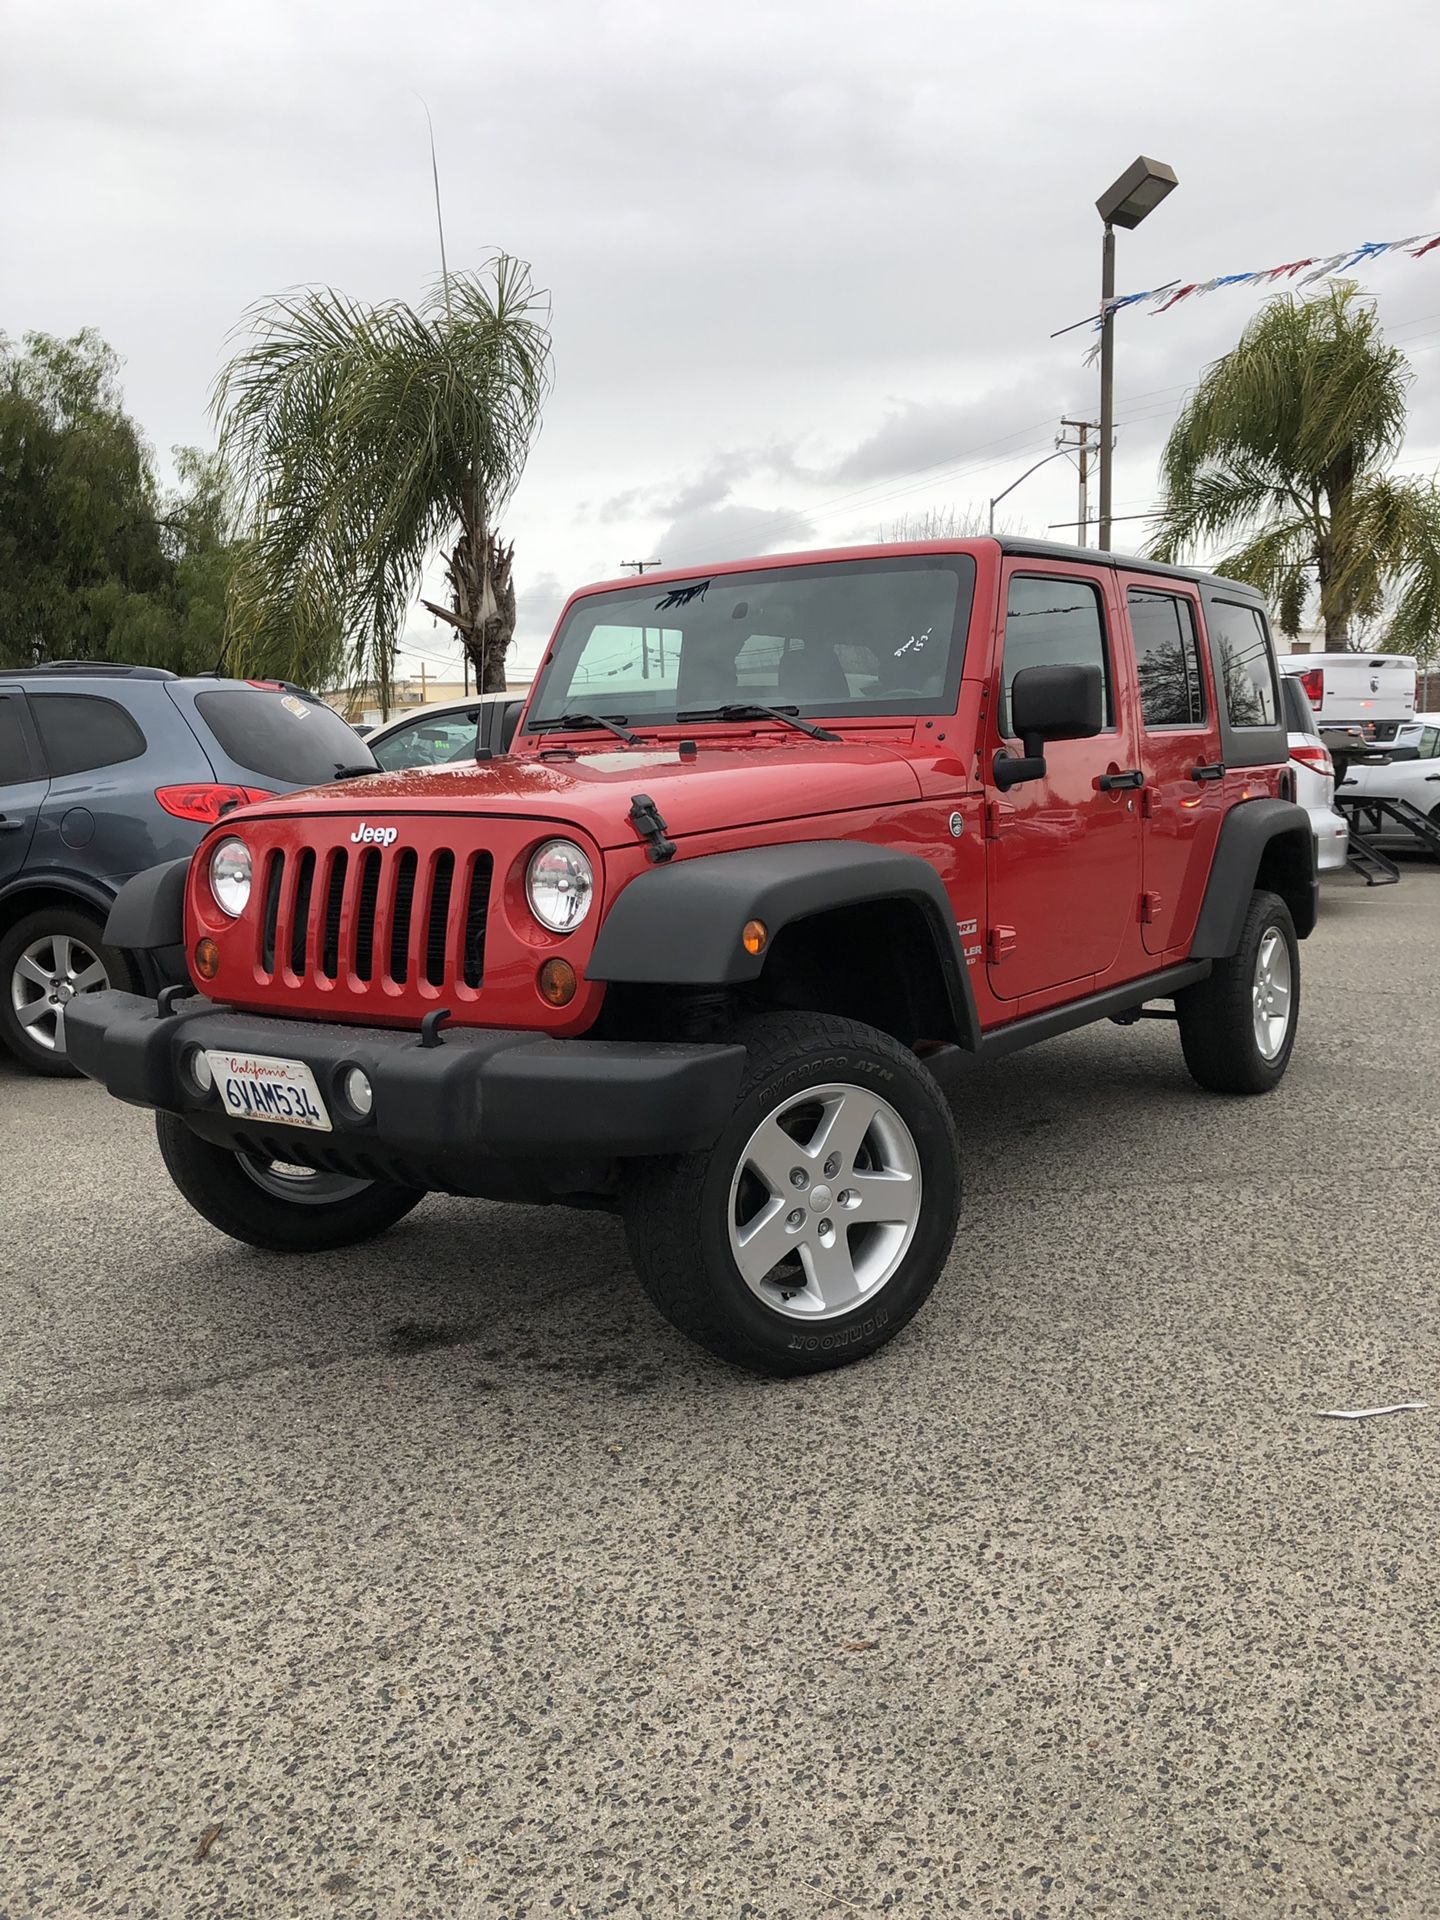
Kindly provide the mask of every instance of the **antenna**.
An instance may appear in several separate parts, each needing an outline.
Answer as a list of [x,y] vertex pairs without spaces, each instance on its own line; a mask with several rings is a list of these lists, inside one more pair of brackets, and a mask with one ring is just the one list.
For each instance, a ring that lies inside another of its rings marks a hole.
[[450,287],[446,254],[440,191],[432,117],[427,103],[422,96],[414,92],[426,114],[429,137],[442,273],[447,319],[452,319]]

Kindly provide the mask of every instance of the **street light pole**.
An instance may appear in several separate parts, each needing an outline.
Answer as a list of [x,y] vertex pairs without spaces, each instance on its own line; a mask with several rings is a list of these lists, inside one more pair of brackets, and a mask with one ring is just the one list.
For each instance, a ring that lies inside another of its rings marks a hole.
[[1096,206],[1104,224],[1102,261],[1100,438],[1099,449],[1099,513],[1098,540],[1101,551],[1109,548],[1112,522],[1112,464],[1114,421],[1114,323],[1115,271],[1114,226],[1132,230],[1179,184],[1173,168],[1142,155],[1097,199]]
[[1109,221],[1105,222],[1102,254],[1099,456],[1099,509],[1098,546],[1102,552],[1110,548],[1112,499],[1112,448],[1114,429],[1114,314],[1111,304],[1115,290],[1115,244],[1113,227]]
[[1043,465],[1056,458],[1064,457],[1069,451],[1068,446],[1060,446],[1054,451],[1036,462],[998,494],[989,500],[988,530],[993,536],[995,509],[997,505]]

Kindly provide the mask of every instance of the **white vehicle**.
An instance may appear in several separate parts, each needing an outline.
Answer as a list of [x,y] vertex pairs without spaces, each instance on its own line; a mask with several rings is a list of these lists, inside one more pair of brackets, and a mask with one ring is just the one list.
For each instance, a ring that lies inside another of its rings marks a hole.
[[365,740],[381,769],[390,771],[419,766],[434,766],[473,760],[481,753],[507,752],[525,697],[519,693],[476,694],[462,701],[431,705],[404,712],[374,729]]
[[[1416,757],[1375,765],[1355,764],[1350,767],[1340,789],[1347,798],[1372,796],[1408,801],[1440,829],[1440,715],[1424,716],[1415,739]],[[1420,842],[1397,822],[1383,818],[1373,827],[1362,820],[1356,822],[1357,832],[1384,845],[1418,848]]]
[[1289,754],[1295,779],[1295,799],[1308,812],[1316,846],[1317,869],[1322,872],[1344,868],[1348,859],[1349,823],[1334,805],[1335,775],[1330,751],[1319,735],[1315,719],[1297,676],[1281,677],[1282,711],[1287,729]]
[[1283,673],[1298,678],[1321,729],[1360,726],[1367,738],[1388,742],[1398,727],[1413,720],[1417,664],[1414,657],[1356,652],[1314,652],[1305,654],[1282,654],[1277,661]]
[[1440,727],[1440,713],[1416,712],[1412,720],[1399,726],[1390,745],[1394,750],[1418,750],[1424,729]]

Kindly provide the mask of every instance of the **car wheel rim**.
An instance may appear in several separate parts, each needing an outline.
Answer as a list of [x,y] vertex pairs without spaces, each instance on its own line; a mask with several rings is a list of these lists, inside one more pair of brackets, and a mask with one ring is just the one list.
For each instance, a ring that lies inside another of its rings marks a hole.
[[65,1016],[68,1005],[79,994],[102,990],[110,985],[104,964],[87,942],[71,934],[55,933],[41,936],[25,947],[14,964],[10,987],[12,1008],[19,1025],[34,1045],[59,1054],[65,1052]]
[[298,1205],[331,1205],[356,1197],[370,1189],[372,1181],[335,1172],[313,1169],[246,1150],[237,1150],[236,1157],[242,1169],[258,1188],[272,1196]]
[[748,1289],[768,1307],[786,1317],[810,1322],[838,1317],[872,1298],[894,1277],[914,1238],[921,1206],[922,1182],[918,1149],[909,1128],[892,1105],[865,1088],[827,1082],[786,1098],[754,1130],[740,1155],[730,1186],[727,1218],[731,1255]]
[[1280,931],[1272,928],[1266,931],[1258,948],[1252,994],[1255,1036],[1258,1049],[1265,1061],[1274,1061],[1282,1051],[1290,1029],[1293,1007],[1293,977],[1289,948]]

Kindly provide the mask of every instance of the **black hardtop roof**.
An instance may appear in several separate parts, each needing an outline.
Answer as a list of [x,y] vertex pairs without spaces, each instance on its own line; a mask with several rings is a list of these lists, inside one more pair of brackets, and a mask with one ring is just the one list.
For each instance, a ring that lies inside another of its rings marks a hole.
[[1258,601],[1264,600],[1255,586],[1203,570],[1158,562],[1149,558],[1001,534],[994,536],[1001,550],[1008,555],[1109,566],[1171,578],[1179,578]]

